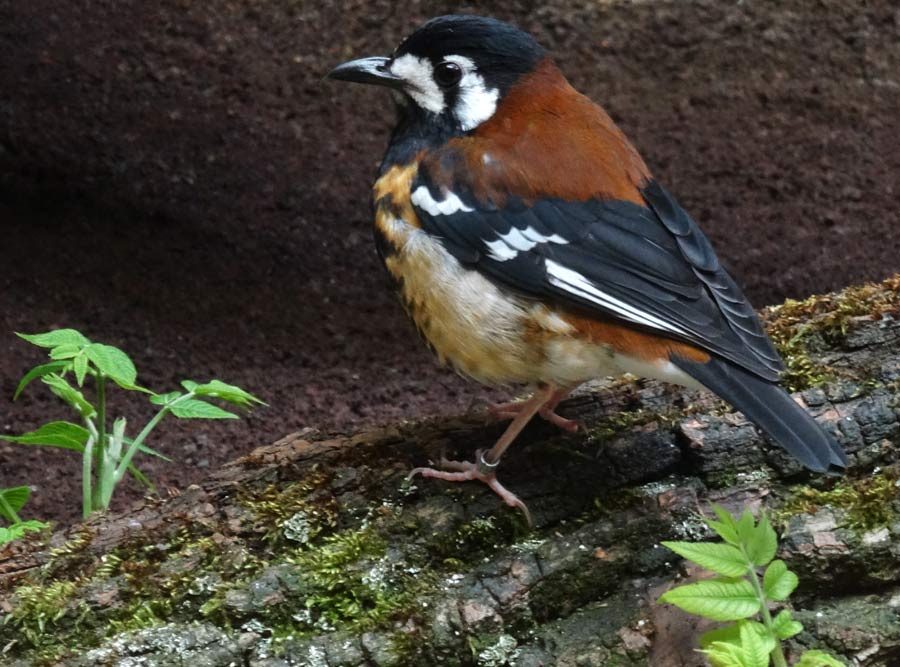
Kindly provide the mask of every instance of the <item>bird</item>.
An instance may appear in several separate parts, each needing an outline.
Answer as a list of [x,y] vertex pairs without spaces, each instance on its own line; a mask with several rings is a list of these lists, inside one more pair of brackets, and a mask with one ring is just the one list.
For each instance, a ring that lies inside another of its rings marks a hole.
[[603,108],[575,89],[548,53],[528,32],[491,17],[455,13],[430,19],[405,38],[390,56],[358,58],[335,67],[328,78],[389,88],[398,114],[373,187],[375,246],[414,324],[441,361],[461,374],[488,385],[524,384],[536,388],[529,399],[495,406],[494,415],[512,421],[491,449],[476,451],[474,461],[442,461],[438,467],[415,467],[410,476],[485,483],[507,504],[529,514],[524,502],[497,480],[497,468],[503,454],[536,414],[565,430],[577,430],[578,424],[555,413],[558,402],[587,380],[629,374],[712,392],[732,405],[808,469],[820,473],[848,466],[843,448],[778,384],[784,364],[743,291],[723,266],[705,234],[675,198],[654,178],[641,156]]

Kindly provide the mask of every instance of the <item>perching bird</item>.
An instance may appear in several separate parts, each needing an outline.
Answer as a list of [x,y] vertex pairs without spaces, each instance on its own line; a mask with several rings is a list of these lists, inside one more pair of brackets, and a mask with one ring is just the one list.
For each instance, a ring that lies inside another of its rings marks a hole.
[[419,468],[412,473],[452,481],[481,480],[510,505],[528,509],[496,480],[495,471],[503,453],[535,413],[570,431],[576,426],[553,411],[569,391],[589,379],[627,373],[710,390],[733,405],[809,469],[820,472],[847,465],[846,454],[778,384],[782,363],[747,299],[720,263],[702,230],[650,173],[639,154],[602,108],[575,90],[533,37],[502,21],[470,15],[450,15],[429,20],[404,41],[390,57],[368,57],[339,65],[329,78],[384,86],[392,90],[400,113],[374,187],[375,231],[378,252],[396,282],[407,310],[440,359],[463,374],[487,384],[528,383],[538,387],[527,401],[497,406],[495,413],[513,421],[491,450],[477,453],[475,462],[444,462],[443,469]]

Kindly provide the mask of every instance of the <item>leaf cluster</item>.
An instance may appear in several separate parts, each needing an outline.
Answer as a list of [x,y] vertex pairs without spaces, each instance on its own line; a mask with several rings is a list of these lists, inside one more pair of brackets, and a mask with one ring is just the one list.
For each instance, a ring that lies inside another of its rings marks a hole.
[[[747,510],[738,519],[719,506],[713,506],[717,519],[706,519],[706,523],[724,541],[720,542],[663,542],[665,547],[719,576],[670,589],[659,600],[673,604],[688,612],[716,621],[733,623],[705,633],[700,639],[701,648],[714,667],[768,667],[772,661],[778,667],[787,665],[780,642],[797,635],[804,627],[792,618],[789,609],[783,609],[773,617],[770,611],[770,603],[785,603],[799,584],[796,574],[790,571],[784,561],[775,558],[778,547],[777,536],[765,513],[757,522]],[[806,667],[841,666],[840,662],[821,652],[807,652],[797,664]]]
[[34,520],[21,520],[18,515],[30,497],[30,488],[25,486],[0,489],[0,516],[10,524],[5,527],[0,527],[0,545],[10,542],[21,537],[28,531],[38,532],[48,527],[45,523]]
[[[38,334],[16,334],[26,341],[48,350],[50,361],[35,367],[26,373],[15,390],[14,399],[32,382],[39,379],[57,396],[73,409],[82,424],[65,421],[50,422],[31,432],[16,436],[0,436],[4,440],[26,445],[48,446],[79,452],[82,456],[83,514],[107,508],[114,490],[127,472],[148,486],[149,482],[131,460],[139,452],[170,460],[144,444],[150,433],[166,415],[171,414],[177,418],[236,419],[238,415],[217,405],[213,401],[223,402],[239,408],[249,409],[264,402],[242,389],[215,379],[202,383],[184,380],[180,390],[159,394],[138,384],[135,365],[126,353],[114,346],[93,342],[75,329],[60,329]],[[126,436],[127,422],[125,416],[110,420],[107,414],[107,389],[112,383],[125,390],[148,394],[150,403],[158,407],[158,413],[133,437]],[[88,380],[92,380],[94,391],[90,398],[83,391]]]

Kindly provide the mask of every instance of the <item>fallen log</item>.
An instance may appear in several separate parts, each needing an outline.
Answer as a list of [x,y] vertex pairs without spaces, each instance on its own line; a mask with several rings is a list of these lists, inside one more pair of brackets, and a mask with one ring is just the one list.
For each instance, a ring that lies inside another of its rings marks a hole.
[[397,424],[353,434],[304,431],[263,446],[171,499],[149,499],[122,514],[97,516],[63,532],[11,543],[0,554],[0,663],[15,667],[100,665],[310,667],[617,665],[662,667],[704,664],[696,639],[705,624],[655,599],[673,583],[695,574],[659,541],[709,538],[700,514],[714,501],[731,509],[767,507],[782,534],[780,557],[801,576],[793,614],[807,629],[788,644],[792,656],[809,647],[825,649],[857,665],[887,667],[900,661],[900,278],[768,309],[765,322],[790,361],[786,380],[811,412],[840,439],[852,462],[845,477],[810,475],[762,437],[752,425],[709,394],[628,379],[587,387],[562,405],[561,413],[585,424],[576,434],[564,434],[543,423],[532,423],[503,464],[503,481],[530,505],[534,529],[481,485],[405,479],[409,469],[447,453],[461,458],[492,442],[503,429],[478,414]]

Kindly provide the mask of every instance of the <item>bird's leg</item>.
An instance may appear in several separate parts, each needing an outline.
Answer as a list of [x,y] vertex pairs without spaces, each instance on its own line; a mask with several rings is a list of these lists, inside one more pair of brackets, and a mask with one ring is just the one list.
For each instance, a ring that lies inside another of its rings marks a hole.
[[514,494],[496,480],[496,470],[503,454],[535,414],[539,413],[543,407],[552,401],[557,391],[553,385],[541,385],[532,397],[520,403],[512,422],[490,450],[477,450],[475,462],[450,461],[442,458],[441,469],[421,467],[413,469],[407,477],[411,478],[417,475],[454,482],[469,481],[482,481],[508,505],[520,509],[525,515],[530,526],[531,524],[530,514],[525,504]]
[[[574,432],[578,430],[578,423],[574,420],[567,419],[557,414],[555,408],[575,387],[555,389],[550,399],[539,409],[538,414],[544,419],[565,431]],[[514,419],[527,401],[515,401],[491,406],[487,409],[495,419]]]

